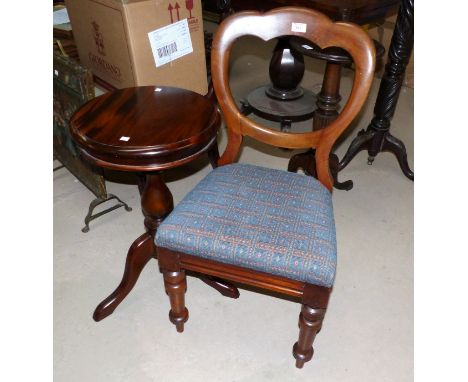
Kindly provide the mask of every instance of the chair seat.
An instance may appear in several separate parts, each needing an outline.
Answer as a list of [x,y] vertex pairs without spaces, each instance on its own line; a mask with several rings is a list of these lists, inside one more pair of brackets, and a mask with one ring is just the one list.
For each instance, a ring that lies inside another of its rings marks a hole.
[[327,287],[332,286],[334,280],[336,267],[336,238],[332,204],[330,192],[314,178],[294,173],[244,164],[232,164],[217,168],[204,178],[177,206],[158,228],[155,240],[157,246],[207,259],[286,277],[290,279]]

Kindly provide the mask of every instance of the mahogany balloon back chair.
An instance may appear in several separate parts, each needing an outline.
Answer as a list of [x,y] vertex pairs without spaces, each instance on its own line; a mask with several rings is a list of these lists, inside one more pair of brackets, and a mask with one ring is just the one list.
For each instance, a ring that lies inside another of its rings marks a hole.
[[[212,78],[217,99],[224,116],[228,133],[227,147],[218,162],[219,166],[209,173],[177,206],[159,227],[155,239],[160,267],[171,306],[169,319],[181,333],[188,318],[188,311],[185,305],[186,280],[185,271],[189,270],[290,296],[301,302],[302,306],[299,318],[299,338],[292,350],[298,369],[312,358],[314,338],[321,327],[334,281],[336,265],[336,239],[331,194],[333,183],[329,170],[330,152],[335,142],[356,116],[365,102],[373,79],[375,56],[374,44],[364,31],[352,24],[332,21],[324,15],[309,9],[297,7],[283,7],[264,13],[248,11],[235,14],[223,21],[214,38],[212,49]],[[266,41],[281,36],[292,35],[304,37],[323,48],[331,46],[341,47],[349,52],[355,63],[354,83],[347,103],[338,118],[325,128],[318,131],[295,133],[275,131],[249,119],[240,112],[229,87],[228,66],[232,45],[239,37],[252,34]],[[244,136],[248,136],[265,143],[284,148],[315,148],[318,179],[300,174],[235,162]]]

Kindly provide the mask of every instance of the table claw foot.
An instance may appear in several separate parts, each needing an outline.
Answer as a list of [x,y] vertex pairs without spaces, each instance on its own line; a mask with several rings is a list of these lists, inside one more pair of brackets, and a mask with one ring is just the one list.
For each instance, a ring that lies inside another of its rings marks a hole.
[[410,179],[414,181],[414,173],[410,168],[407,160],[407,156],[406,149],[402,141],[393,136],[389,133],[385,135],[382,151],[387,151],[391,152],[396,156],[401,169],[405,176]]
[[126,260],[125,269],[122,280],[114,292],[101,302],[94,311],[93,318],[96,321],[100,321],[114,312],[114,311],[121,302],[130,292],[136,283],[141,272],[150,259],[154,257],[154,245],[152,236],[148,233],[145,233],[135,240],[129,249]]
[[339,163],[338,167],[338,171],[340,171],[346,167],[349,163],[360,151],[365,150],[369,150],[371,141],[374,136],[374,132],[370,130],[366,131],[362,129],[353,140],[347,151],[342,159]]
[[[297,172],[299,168],[302,168],[305,174],[316,178],[315,150],[311,149],[306,152],[297,154],[292,157],[291,158],[288,164],[288,172]],[[336,189],[349,191],[353,186],[353,182],[350,180],[343,182],[338,181],[339,164],[338,157],[333,152],[330,156],[330,171],[332,175],[334,182],[334,186]]]
[[336,154],[332,153],[331,152],[329,160],[330,166],[330,171],[334,181],[333,185],[335,189],[350,191],[353,187],[353,181],[349,180],[342,182],[341,183],[338,179],[339,165],[339,160]]
[[236,299],[240,296],[239,291],[234,285],[227,281],[213,276],[204,276],[200,278],[203,282],[215,289],[223,296],[232,298]]

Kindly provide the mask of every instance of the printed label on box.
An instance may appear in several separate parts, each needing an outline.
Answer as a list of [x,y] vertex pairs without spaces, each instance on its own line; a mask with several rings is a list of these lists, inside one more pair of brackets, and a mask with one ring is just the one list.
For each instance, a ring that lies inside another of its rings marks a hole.
[[193,48],[190,34],[187,19],[182,20],[174,23],[148,33],[152,51],[157,68],[161,66],[193,52]]

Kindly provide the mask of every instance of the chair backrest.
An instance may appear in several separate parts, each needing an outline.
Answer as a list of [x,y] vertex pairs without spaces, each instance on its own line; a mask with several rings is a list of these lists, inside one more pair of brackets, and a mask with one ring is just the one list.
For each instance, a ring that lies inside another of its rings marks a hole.
[[[329,156],[335,142],[359,112],[367,97],[373,78],[375,63],[375,49],[371,40],[363,30],[354,24],[339,22],[334,23],[326,16],[310,9],[298,7],[281,7],[265,13],[250,11],[237,13],[227,18],[221,23],[213,41],[211,56],[212,79],[217,99],[224,116],[228,132],[228,144],[219,161],[219,165],[231,163],[237,158],[243,136],[249,136],[265,143],[284,148],[315,148],[318,179],[331,191],[333,186],[333,180],[329,172]],[[238,108],[230,90],[228,68],[230,55],[233,44],[237,39],[246,35],[256,36],[266,41],[277,37],[290,35],[303,37],[323,48],[333,46],[340,47],[348,51],[354,60],[355,68],[354,82],[351,93],[345,106],[337,119],[324,129],[303,133],[280,132],[261,125],[243,115]]]

